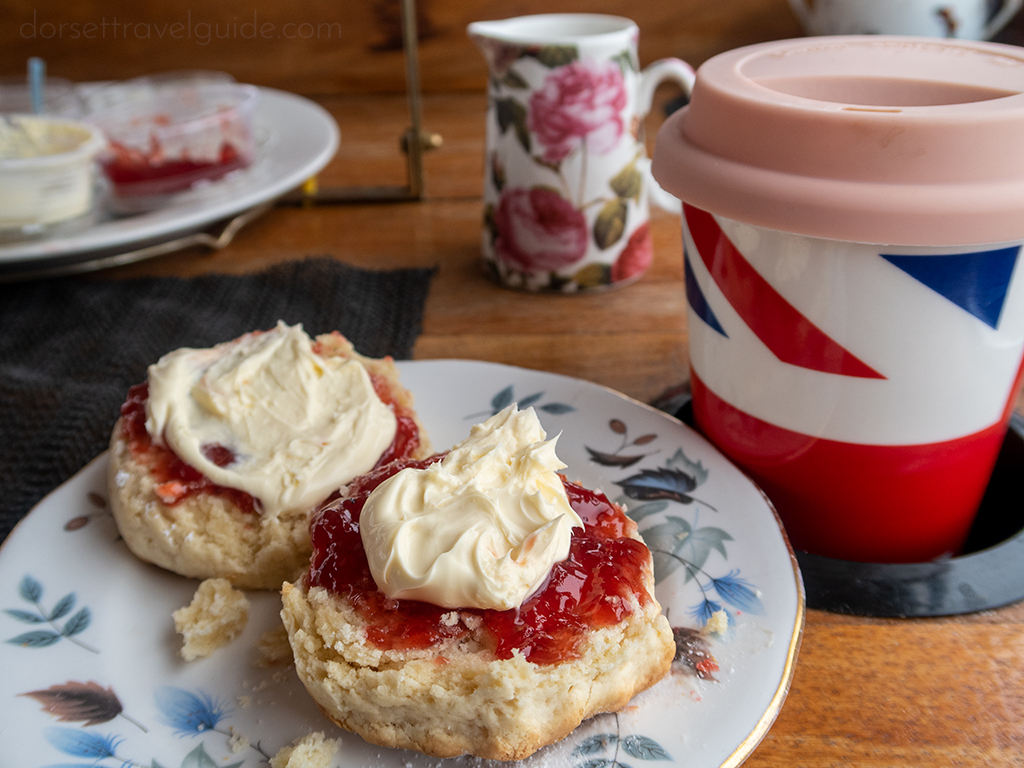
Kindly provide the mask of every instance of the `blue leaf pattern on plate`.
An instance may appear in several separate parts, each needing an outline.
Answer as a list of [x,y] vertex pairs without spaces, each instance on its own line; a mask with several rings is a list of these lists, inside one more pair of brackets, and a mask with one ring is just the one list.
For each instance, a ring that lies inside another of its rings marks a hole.
[[162,722],[175,729],[178,735],[194,735],[209,730],[213,730],[230,711],[212,697],[201,691],[195,693],[166,685],[155,692],[155,701],[162,714]]
[[739,570],[732,570],[726,576],[712,579],[711,583],[722,598],[731,605],[740,610],[756,614],[764,614],[764,607],[754,588],[746,581],[738,577]]
[[48,618],[50,621],[54,621],[66,615],[74,606],[76,599],[74,593],[72,593],[67,595],[58,602],[51,612]]
[[717,612],[723,609],[722,605],[705,597],[706,598],[691,609],[690,614],[700,625],[705,625],[712,617]]
[[46,610],[41,603],[44,592],[42,584],[26,573],[19,583],[18,592],[21,597],[35,607],[35,612],[18,609],[4,609],[6,614],[23,623],[32,624],[49,624],[52,629],[39,629],[16,636],[7,640],[8,644],[29,648],[46,648],[65,638],[82,648],[98,654],[96,649],[73,637],[88,628],[91,622],[91,613],[87,607],[82,608],[61,626],[55,624],[74,608],[76,601],[75,593],[70,593],[61,598],[52,609]]
[[689,494],[697,486],[694,478],[681,471],[664,468],[645,469],[623,480],[616,482],[630,499],[645,501],[666,499],[683,504],[693,503],[694,499]]
[[[509,385],[493,396],[490,401],[490,409],[486,411],[473,413],[464,418],[468,420],[473,419],[489,418],[515,402],[520,410],[533,406],[543,398],[544,391],[536,392],[532,394],[517,398],[515,394],[514,385]],[[552,402],[535,406],[537,410],[553,415],[563,415],[576,411],[574,407],[564,403]]]
[[61,751],[72,756],[100,760],[116,756],[116,749],[122,740],[112,736],[102,736],[85,731],[68,728],[50,727],[45,730],[44,735],[47,740],[52,745]]
[[[612,713],[616,726],[616,732],[598,734],[587,737],[574,748],[571,756],[589,758],[578,764],[573,768],[629,768],[628,764],[619,759],[620,750],[636,759],[650,761],[669,761],[673,758],[657,741],[649,737],[640,735],[621,735],[618,713]],[[613,750],[610,757],[605,754],[609,750]]]
[[[117,748],[123,740],[112,736],[101,736],[87,732],[66,728],[54,728],[46,729],[45,738],[55,747],[66,754],[92,760],[88,765],[78,764],[49,765],[45,768],[95,768],[103,761],[109,759],[117,760],[122,768],[147,768],[146,764],[115,754]],[[180,768],[240,768],[245,760],[228,765],[223,765],[209,756],[201,742],[197,747],[187,754],[180,764]],[[154,758],[149,765],[153,768],[160,768],[161,764]]]
[[672,760],[671,755],[655,741],[649,737],[638,735],[631,735],[622,739],[622,746],[625,752],[635,758],[646,760]]
[[23,599],[33,603],[37,603],[41,599],[43,591],[41,584],[30,576],[25,575],[19,585],[19,593]]
[[[654,555],[656,581],[660,582],[682,568],[684,584],[695,583],[700,591],[700,600],[689,609],[689,615],[704,625],[712,615],[723,608],[723,604],[710,598],[708,593],[714,591],[733,610],[763,615],[765,611],[755,586],[739,576],[739,570],[731,570],[724,576],[714,576],[707,569],[708,560],[714,552],[729,560],[726,543],[735,540],[726,530],[717,526],[699,526],[699,509],[694,511],[692,521],[670,513],[657,522],[654,516],[669,511],[673,504],[705,508],[717,513],[716,508],[696,497],[694,491],[707,481],[709,473],[701,461],[689,459],[680,446],[661,467],[642,469],[614,483],[622,488],[626,499],[644,502],[628,512],[634,521],[651,520],[640,532]],[[584,445],[592,460],[605,466],[626,466],[616,458],[624,443],[615,450],[606,454]],[[609,423],[610,430],[619,435],[628,435],[628,428],[622,419],[612,419]],[[637,441],[651,442],[657,435],[647,435]]]
[[43,623],[47,620],[42,616],[25,611],[14,609],[6,609],[4,612],[9,615],[24,623]]
[[[155,692],[155,701],[162,715],[161,721],[175,730],[177,736],[196,736],[211,732],[215,732],[228,737],[235,735],[234,729],[224,730],[217,727],[232,710],[213,697],[201,690],[194,692],[170,686],[163,686]],[[266,759],[270,758],[258,743],[248,745]],[[206,754],[193,751],[193,759],[197,760]],[[185,762],[185,768],[202,764]]]

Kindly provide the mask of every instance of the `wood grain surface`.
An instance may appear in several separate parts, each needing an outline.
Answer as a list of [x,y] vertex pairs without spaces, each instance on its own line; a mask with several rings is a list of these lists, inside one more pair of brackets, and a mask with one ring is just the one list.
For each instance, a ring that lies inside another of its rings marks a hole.
[[[1,0],[0,11],[0,75],[22,75],[28,56],[44,57],[53,75],[80,81],[119,78],[185,68],[224,70],[244,81],[309,94],[405,92],[399,0],[342,0],[332,3],[309,0],[222,0],[202,5],[184,0],[164,0],[160,3],[117,0],[82,3],[40,3],[35,0]],[[486,80],[486,68],[465,30],[471,21],[562,10],[580,10],[629,16],[641,26],[640,56],[643,63],[667,56],[681,57],[695,66],[716,53],[744,44],[799,35],[798,23],[785,0],[672,0],[640,0],[628,4],[615,0],[592,0],[583,8],[566,5],[557,8],[541,0],[417,0],[423,90],[430,92],[481,90]]]
[[[182,69],[224,70],[240,80],[308,95],[403,93],[406,87],[398,0],[341,0],[329,4],[318,0],[221,0],[203,5],[183,0],[103,0],[81,3],[41,3],[34,0],[0,0],[0,77],[23,77],[29,56],[43,57],[51,75],[78,81],[114,79]],[[416,0],[422,87],[428,93],[481,91],[486,81],[486,68],[465,30],[471,21],[573,9],[627,16],[637,21],[641,31],[639,53],[642,64],[674,55],[696,67],[717,53],[756,42],[800,36],[803,32],[787,0],[633,0],[592,0],[584,7],[533,0]],[[1024,19],[1019,14],[995,39],[1012,43],[1024,42]]]

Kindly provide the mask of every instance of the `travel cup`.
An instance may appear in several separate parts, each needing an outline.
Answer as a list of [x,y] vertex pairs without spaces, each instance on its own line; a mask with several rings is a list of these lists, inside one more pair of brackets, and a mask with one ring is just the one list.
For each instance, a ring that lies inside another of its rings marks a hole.
[[775,505],[796,548],[820,555],[865,562],[918,562],[959,553],[982,498],[1020,389],[1024,346],[1024,274],[1020,254],[1024,233],[1024,49],[991,43],[903,37],[853,36],[768,42],[723,53],[700,66],[690,104],[669,118],[657,137],[652,171],[663,187],[682,199],[693,401],[697,426],[760,484]]

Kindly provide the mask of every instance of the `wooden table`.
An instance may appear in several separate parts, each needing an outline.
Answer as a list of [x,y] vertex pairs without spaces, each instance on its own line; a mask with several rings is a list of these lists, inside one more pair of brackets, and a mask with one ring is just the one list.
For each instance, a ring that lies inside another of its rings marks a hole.
[[[661,211],[653,214],[655,263],[643,280],[622,290],[583,296],[530,295],[500,288],[486,281],[479,268],[484,99],[482,95],[428,96],[425,108],[425,128],[442,134],[445,144],[425,157],[427,198],[414,203],[278,206],[243,230],[231,245],[219,252],[189,251],[106,272],[107,277],[253,272],[276,262],[323,253],[365,267],[438,266],[415,357],[481,359],[556,372],[594,381],[646,402],[687,378],[687,336],[679,218]],[[777,721],[745,765],[759,767],[892,766],[1024,766],[1024,603],[998,610],[952,618],[913,620],[865,619],[810,610],[791,691]],[[402,183],[405,175],[397,140],[408,124],[401,96],[323,100],[339,120],[343,138],[338,156],[319,178],[322,185]]]

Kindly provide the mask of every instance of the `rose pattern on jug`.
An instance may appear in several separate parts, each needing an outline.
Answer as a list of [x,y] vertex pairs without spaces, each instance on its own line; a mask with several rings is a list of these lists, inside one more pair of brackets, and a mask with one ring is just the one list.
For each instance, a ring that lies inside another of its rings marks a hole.
[[[638,77],[639,68],[634,51],[627,49],[605,61],[585,60],[574,45],[520,46],[501,41],[478,38],[490,69],[489,111],[500,140],[510,135],[515,141],[501,143],[502,151],[493,148],[486,159],[485,262],[497,282],[537,290],[571,291],[606,286],[640,276],[654,259],[650,230],[640,209],[645,180],[638,164],[644,154],[639,122],[629,103],[627,78]],[[622,153],[626,142],[625,162],[604,184],[596,177],[595,160]],[[531,69],[535,88],[521,70]],[[529,181],[512,179],[518,174]]]
[[555,190],[537,187],[529,190],[520,188],[504,189],[497,207],[493,214],[494,246],[498,256],[506,265],[524,272],[556,271],[570,266],[585,257],[589,235],[586,217]]
[[604,154],[615,148],[625,129],[622,117],[627,101],[622,68],[614,62],[595,63],[590,65],[575,61],[552,71],[545,79],[540,89],[534,92],[529,98],[528,127],[543,146],[542,159],[552,165],[556,165],[585,144],[588,152]]

